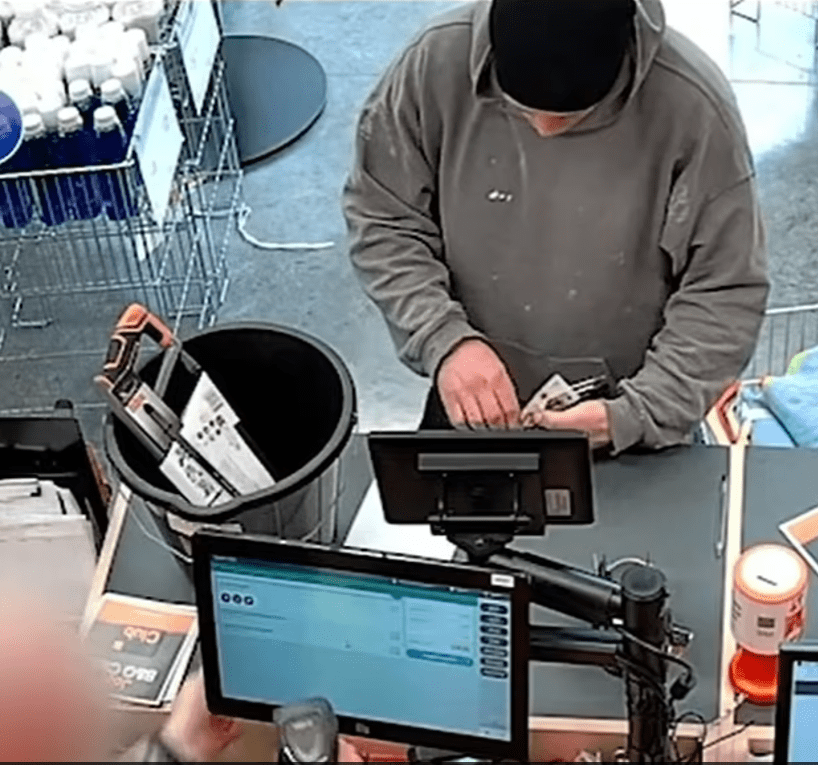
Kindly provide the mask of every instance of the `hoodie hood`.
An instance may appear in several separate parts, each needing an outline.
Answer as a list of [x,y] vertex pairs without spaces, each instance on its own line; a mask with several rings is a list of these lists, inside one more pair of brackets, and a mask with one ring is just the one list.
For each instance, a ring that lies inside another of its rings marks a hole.
[[[622,70],[609,94],[596,106],[591,114],[570,132],[585,132],[602,128],[613,122],[638,92],[644,81],[659,50],[666,27],[664,10],[660,0],[636,0],[636,13],[634,21],[634,36],[623,64]],[[481,2],[475,8],[473,21],[470,60],[470,69],[473,91],[478,98],[501,99],[502,95],[496,77],[490,40],[489,23],[490,2]]]

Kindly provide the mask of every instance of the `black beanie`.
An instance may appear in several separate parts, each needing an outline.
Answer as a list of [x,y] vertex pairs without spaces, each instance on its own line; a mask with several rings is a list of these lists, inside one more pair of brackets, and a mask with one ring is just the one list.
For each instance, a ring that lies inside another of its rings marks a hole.
[[584,110],[601,101],[610,91],[619,73],[633,30],[636,0],[493,0],[490,12],[490,35],[500,87],[509,96],[524,106],[554,112],[571,112]]

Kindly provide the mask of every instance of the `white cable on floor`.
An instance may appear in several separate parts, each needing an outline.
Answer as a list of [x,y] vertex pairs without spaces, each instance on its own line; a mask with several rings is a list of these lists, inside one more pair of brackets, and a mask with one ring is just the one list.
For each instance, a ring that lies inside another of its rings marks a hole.
[[239,207],[237,213],[237,226],[240,236],[251,245],[259,249],[268,250],[318,250],[329,249],[335,246],[334,242],[302,243],[287,243],[263,242],[247,232],[246,228],[246,224],[253,210],[247,204],[243,203]]

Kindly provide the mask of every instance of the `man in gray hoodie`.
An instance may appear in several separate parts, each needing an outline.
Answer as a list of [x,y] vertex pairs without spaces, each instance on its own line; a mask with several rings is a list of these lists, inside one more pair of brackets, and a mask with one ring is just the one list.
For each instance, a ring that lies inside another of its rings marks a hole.
[[760,328],[769,288],[752,160],[736,102],[723,74],[692,42],[666,27],[660,0],[497,0],[466,4],[429,24],[391,65],[366,102],[358,125],[355,163],[344,190],[344,209],[350,233],[352,262],[365,289],[383,313],[402,361],[434,381],[421,427],[520,427],[520,406],[552,372],[561,372],[569,379],[603,361],[616,382],[614,395],[538,417],[539,427],[586,431],[595,446],[610,446],[614,454],[637,444],[658,448],[688,441],[695,425],[750,358]]

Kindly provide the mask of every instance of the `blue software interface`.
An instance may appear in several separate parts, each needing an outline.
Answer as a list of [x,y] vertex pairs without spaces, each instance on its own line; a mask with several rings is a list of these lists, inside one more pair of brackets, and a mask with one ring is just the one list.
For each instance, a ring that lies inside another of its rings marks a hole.
[[818,758],[818,661],[796,660],[793,669],[793,684],[791,700],[788,745],[788,762],[815,762]]
[[457,589],[383,577],[245,559],[213,557],[211,567],[218,659],[223,695],[232,699],[282,705],[318,695],[329,700],[338,714],[356,718],[506,741],[511,741],[511,597],[483,591]]

